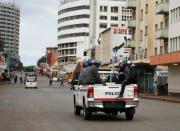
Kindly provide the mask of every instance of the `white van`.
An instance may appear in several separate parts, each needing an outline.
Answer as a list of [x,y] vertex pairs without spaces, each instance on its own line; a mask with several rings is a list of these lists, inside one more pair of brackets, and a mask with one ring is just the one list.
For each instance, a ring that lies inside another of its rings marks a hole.
[[37,81],[36,77],[28,77],[26,78],[25,89],[29,88],[33,88],[37,89]]

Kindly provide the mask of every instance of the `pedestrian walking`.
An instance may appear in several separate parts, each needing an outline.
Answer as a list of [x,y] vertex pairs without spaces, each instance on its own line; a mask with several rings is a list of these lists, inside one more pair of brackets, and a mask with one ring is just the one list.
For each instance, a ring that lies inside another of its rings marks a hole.
[[158,91],[157,87],[158,87],[157,81],[155,81],[153,85],[153,94],[154,96],[158,96]]
[[10,81],[10,76],[7,76],[7,80],[9,85],[10,83],[11,79]]
[[14,83],[18,82],[17,81],[17,75],[15,75],[14,78]]
[[63,78],[60,78],[60,88],[61,86],[64,87],[64,82]]
[[23,84],[23,80],[21,75],[20,80],[20,84]]
[[51,76],[49,80],[49,84],[52,88],[52,77]]

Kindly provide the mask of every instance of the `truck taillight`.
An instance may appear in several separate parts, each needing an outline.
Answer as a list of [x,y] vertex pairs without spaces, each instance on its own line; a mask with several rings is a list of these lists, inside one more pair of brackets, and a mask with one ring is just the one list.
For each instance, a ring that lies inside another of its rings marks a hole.
[[94,87],[89,87],[88,92],[88,98],[93,98],[94,96]]
[[134,97],[137,98],[138,96],[138,87],[136,85],[134,88]]

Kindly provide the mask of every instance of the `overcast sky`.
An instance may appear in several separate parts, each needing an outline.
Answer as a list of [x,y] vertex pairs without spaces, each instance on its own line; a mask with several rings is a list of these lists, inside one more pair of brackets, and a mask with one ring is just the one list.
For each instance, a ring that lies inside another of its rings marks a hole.
[[25,66],[30,65],[35,65],[37,61],[41,56],[45,55],[46,47],[49,46],[57,46],[57,11],[59,0],[18,0],[20,1],[21,13],[20,36],[20,54],[21,60]]

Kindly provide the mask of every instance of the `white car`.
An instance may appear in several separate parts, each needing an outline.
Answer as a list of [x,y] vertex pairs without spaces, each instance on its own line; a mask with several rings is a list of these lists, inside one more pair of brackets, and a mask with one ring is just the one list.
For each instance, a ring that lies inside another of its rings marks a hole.
[[37,81],[36,77],[28,77],[26,78],[25,89],[30,88],[36,88],[37,90]]
[[57,77],[53,77],[52,80],[54,82],[58,82],[58,78]]
[[68,81],[68,83],[71,83],[72,82],[72,78],[69,78]]

